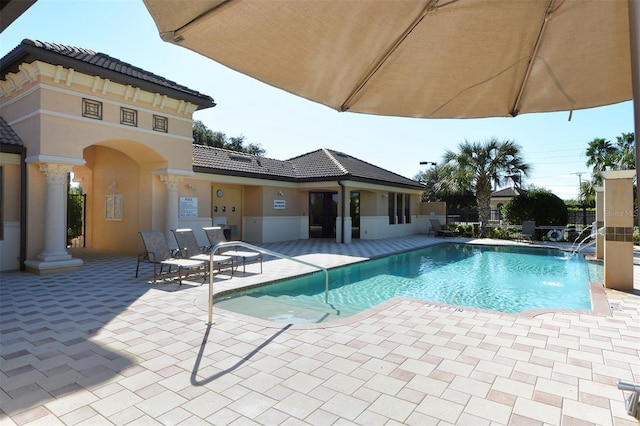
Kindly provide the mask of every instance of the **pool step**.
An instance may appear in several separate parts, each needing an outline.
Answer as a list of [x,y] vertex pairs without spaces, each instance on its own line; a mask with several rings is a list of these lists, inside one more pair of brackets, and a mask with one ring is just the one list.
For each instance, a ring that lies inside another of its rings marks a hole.
[[285,299],[268,295],[246,295],[230,299],[222,300],[215,302],[215,306],[227,310],[277,322],[290,323],[313,323],[324,322],[344,317],[344,314],[341,315],[329,305],[325,304],[312,305],[308,303],[302,303],[298,301]]

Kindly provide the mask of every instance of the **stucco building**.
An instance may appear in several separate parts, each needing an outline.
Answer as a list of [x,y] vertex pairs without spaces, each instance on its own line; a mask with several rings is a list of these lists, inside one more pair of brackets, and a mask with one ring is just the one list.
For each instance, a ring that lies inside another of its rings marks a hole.
[[109,56],[86,49],[26,39],[0,61],[0,157],[1,189],[0,270],[23,269],[42,274],[81,267],[81,261],[72,257],[67,250],[67,197],[69,175],[81,186],[84,197],[84,246],[101,250],[133,254],[142,251],[138,230],[164,230],[170,245],[175,245],[170,229],[189,227],[203,240],[202,226],[227,225],[232,238],[258,243],[310,238],[330,238],[345,244],[356,238],[380,238],[426,232],[426,217],[421,212],[422,184],[337,151],[324,148],[289,160],[277,160],[192,144],[192,123],[194,111],[216,106],[213,98]]

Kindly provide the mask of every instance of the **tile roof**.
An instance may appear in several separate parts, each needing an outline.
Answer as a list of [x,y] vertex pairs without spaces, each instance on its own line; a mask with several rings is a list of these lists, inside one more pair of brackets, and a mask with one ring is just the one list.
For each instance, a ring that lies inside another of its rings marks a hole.
[[521,189],[510,187],[509,188],[505,188],[497,191],[494,191],[491,195],[491,197],[497,198],[504,197],[514,197],[526,192],[526,191]]
[[21,139],[4,119],[4,118],[0,117],[0,145],[23,146],[23,142]]
[[194,170],[206,172],[236,176],[246,177],[269,178],[277,180],[296,180],[296,174],[294,166],[289,162],[253,155],[203,145],[193,144],[193,164]]
[[316,180],[321,179],[326,180],[327,177],[338,178],[343,177],[360,181],[365,181],[373,183],[398,185],[419,188],[424,188],[424,185],[418,182],[381,168],[342,152],[324,148],[287,160],[295,164],[299,173],[298,178],[304,180]]
[[119,83],[132,85],[143,89],[192,102],[203,109],[215,106],[214,100],[209,96],[130,64],[110,56],[87,49],[60,44],[24,39],[20,44],[0,60],[0,77],[4,78],[8,72],[17,72],[20,64],[24,62],[32,62],[38,59],[51,64],[65,66],[90,75],[96,75]]
[[264,178],[268,179],[303,182],[345,179],[387,185],[421,189],[425,188],[422,184],[340,152],[327,149],[321,149],[287,160],[278,160],[206,146],[193,144],[193,164],[196,171],[246,177]]

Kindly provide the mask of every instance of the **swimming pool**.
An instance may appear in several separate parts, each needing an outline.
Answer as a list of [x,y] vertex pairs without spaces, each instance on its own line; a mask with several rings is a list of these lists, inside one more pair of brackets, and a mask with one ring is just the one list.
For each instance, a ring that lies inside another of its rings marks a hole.
[[421,249],[336,268],[329,271],[329,288],[328,303],[325,303],[324,274],[316,273],[239,292],[214,300],[215,306],[228,310],[278,322],[295,323],[323,322],[356,314],[397,296],[401,296],[462,306],[514,313],[540,308],[591,310],[589,281],[601,281],[602,265],[585,261],[584,256],[552,249],[506,246],[493,246],[458,244],[442,244]]

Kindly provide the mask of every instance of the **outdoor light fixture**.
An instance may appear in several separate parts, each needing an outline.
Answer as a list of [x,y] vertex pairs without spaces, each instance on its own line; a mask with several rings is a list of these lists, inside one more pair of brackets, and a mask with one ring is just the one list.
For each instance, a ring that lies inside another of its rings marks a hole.
[[107,189],[112,190],[116,188],[117,187],[117,183],[115,182],[113,182],[107,186]]
[[190,190],[195,191],[195,186],[191,183],[187,183],[186,186],[186,188]]
[[282,190],[278,190],[278,195],[280,196],[284,196],[284,192]]

